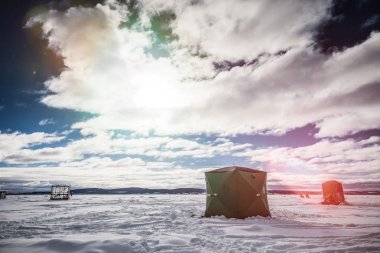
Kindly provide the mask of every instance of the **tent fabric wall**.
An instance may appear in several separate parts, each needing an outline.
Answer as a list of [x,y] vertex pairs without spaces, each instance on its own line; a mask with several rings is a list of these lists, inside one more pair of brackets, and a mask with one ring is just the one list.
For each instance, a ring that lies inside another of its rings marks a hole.
[[217,215],[223,215],[228,218],[244,218],[257,215],[267,217],[265,216],[270,216],[269,207],[267,199],[266,182],[267,172],[241,167],[234,166],[232,167],[227,167],[211,171],[205,172],[207,195],[205,216],[209,217]]
[[322,204],[333,204],[337,205],[341,203],[345,202],[343,187],[341,183],[337,181],[333,180],[329,181],[327,181],[322,184],[323,198],[323,200]]

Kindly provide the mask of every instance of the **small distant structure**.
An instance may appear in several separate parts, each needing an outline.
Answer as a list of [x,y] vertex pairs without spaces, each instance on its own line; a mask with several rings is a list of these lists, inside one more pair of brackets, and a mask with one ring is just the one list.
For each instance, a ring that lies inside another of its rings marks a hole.
[[223,215],[228,218],[245,218],[258,215],[264,217],[271,216],[267,199],[266,181],[267,177],[267,173],[263,171],[247,168],[235,166],[232,166],[205,172],[207,195],[205,216],[208,217],[219,215]]
[[306,198],[310,198],[311,197],[307,194],[305,194]]
[[71,195],[71,186],[67,185],[55,185],[51,186],[51,191],[50,200],[69,200]]
[[299,197],[304,198],[304,195],[302,194],[299,195],[301,196]]
[[330,180],[323,183],[322,186],[323,196],[323,200],[322,204],[329,205],[338,205],[345,202],[345,199],[342,184],[339,182],[334,180]]
[[6,199],[7,191],[0,191],[0,199]]

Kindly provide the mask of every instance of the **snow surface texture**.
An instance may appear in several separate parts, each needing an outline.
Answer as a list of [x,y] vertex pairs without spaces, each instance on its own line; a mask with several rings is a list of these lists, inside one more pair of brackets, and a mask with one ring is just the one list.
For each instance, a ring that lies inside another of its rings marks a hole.
[[78,252],[82,253],[123,252],[380,252],[380,196],[346,196],[351,205],[333,206],[320,206],[321,196],[313,196],[309,199],[303,199],[294,195],[269,195],[269,202],[273,218],[254,217],[243,220],[227,219],[223,217],[201,218],[205,207],[205,195],[77,195],[67,201],[50,201],[48,196],[7,196],[6,200],[0,200],[0,253],[27,252]]

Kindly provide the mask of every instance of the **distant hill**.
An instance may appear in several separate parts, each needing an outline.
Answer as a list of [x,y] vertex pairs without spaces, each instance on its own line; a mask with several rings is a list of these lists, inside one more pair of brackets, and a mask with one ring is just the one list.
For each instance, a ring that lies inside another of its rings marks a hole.
[[71,191],[75,194],[194,194],[205,193],[204,189],[191,188],[187,188],[165,189],[159,189],[139,188],[135,187],[133,188],[128,188],[108,189],[94,188],[76,189]]
[[[205,194],[207,190],[196,188],[187,188],[165,189],[155,189],[145,188],[133,187],[131,188],[103,189],[104,188],[89,188],[75,189],[71,191],[74,195],[76,194]],[[299,195],[301,194],[316,195],[323,194],[319,191],[308,191],[286,190],[268,190],[269,194],[279,194]],[[345,191],[345,195],[380,195],[380,191]],[[23,192],[15,193],[9,192],[8,195],[37,195],[50,194],[50,191],[44,191],[40,192]]]
[[[320,191],[310,191],[292,190],[269,190],[267,191],[271,194],[282,194],[299,195],[301,194],[306,195],[304,194],[311,195],[320,195],[323,193]],[[344,191],[344,194],[347,195],[380,195],[380,191]]]
[[[71,190],[74,195],[77,194],[196,194],[205,193],[205,189],[189,188],[164,189],[155,189],[143,188],[134,187],[130,188],[121,188],[113,189],[93,188],[89,188],[75,189]],[[39,195],[50,194],[50,191],[42,191],[38,192],[18,192],[20,193],[9,192],[8,195]]]

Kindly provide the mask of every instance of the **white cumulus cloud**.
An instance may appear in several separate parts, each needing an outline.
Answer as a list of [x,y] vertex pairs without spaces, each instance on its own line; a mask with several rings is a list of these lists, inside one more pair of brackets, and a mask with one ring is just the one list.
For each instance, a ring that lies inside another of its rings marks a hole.
[[[166,135],[214,133],[225,135],[244,133],[255,133],[282,134],[289,130],[315,122],[320,129],[318,137],[341,136],[380,126],[378,99],[366,99],[379,91],[380,34],[374,32],[366,42],[332,55],[323,55],[311,47],[315,26],[327,18],[329,2],[321,1],[244,1],[235,4],[231,1],[208,1],[195,4],[189,2],[143,1],[140,12],[141,20],[130,29],[119,25],[128,18],[126,8],[111,2],[91,8],[75,7],[63,12],[51,11],[33,18],[28,22],[28,26],[40,23],[51,48],[63,57],[66,68],[59,76],[49,79],[45,84],[47,89],[55,94],[44,96],[42,102],[50,106],[94,113],[99,116],[87,121],[74,124],[73,128],[124,129],[142,133],[153,131],[157,134]],[[168,25],[179,38],[166,45],[170,52],[169,57],[156,57],[148,52],[154,44],[149,18],[160,10],[171,10],[177,17]],[[233,56],[240,60],[257,58],[255,64],[235,67],[228,71],[215,70],[212,62],[232,60]],[[194,47],[202,49],[206,56],[202,58],[191,53]],[[273,54],[284,49],[286,54]]]

